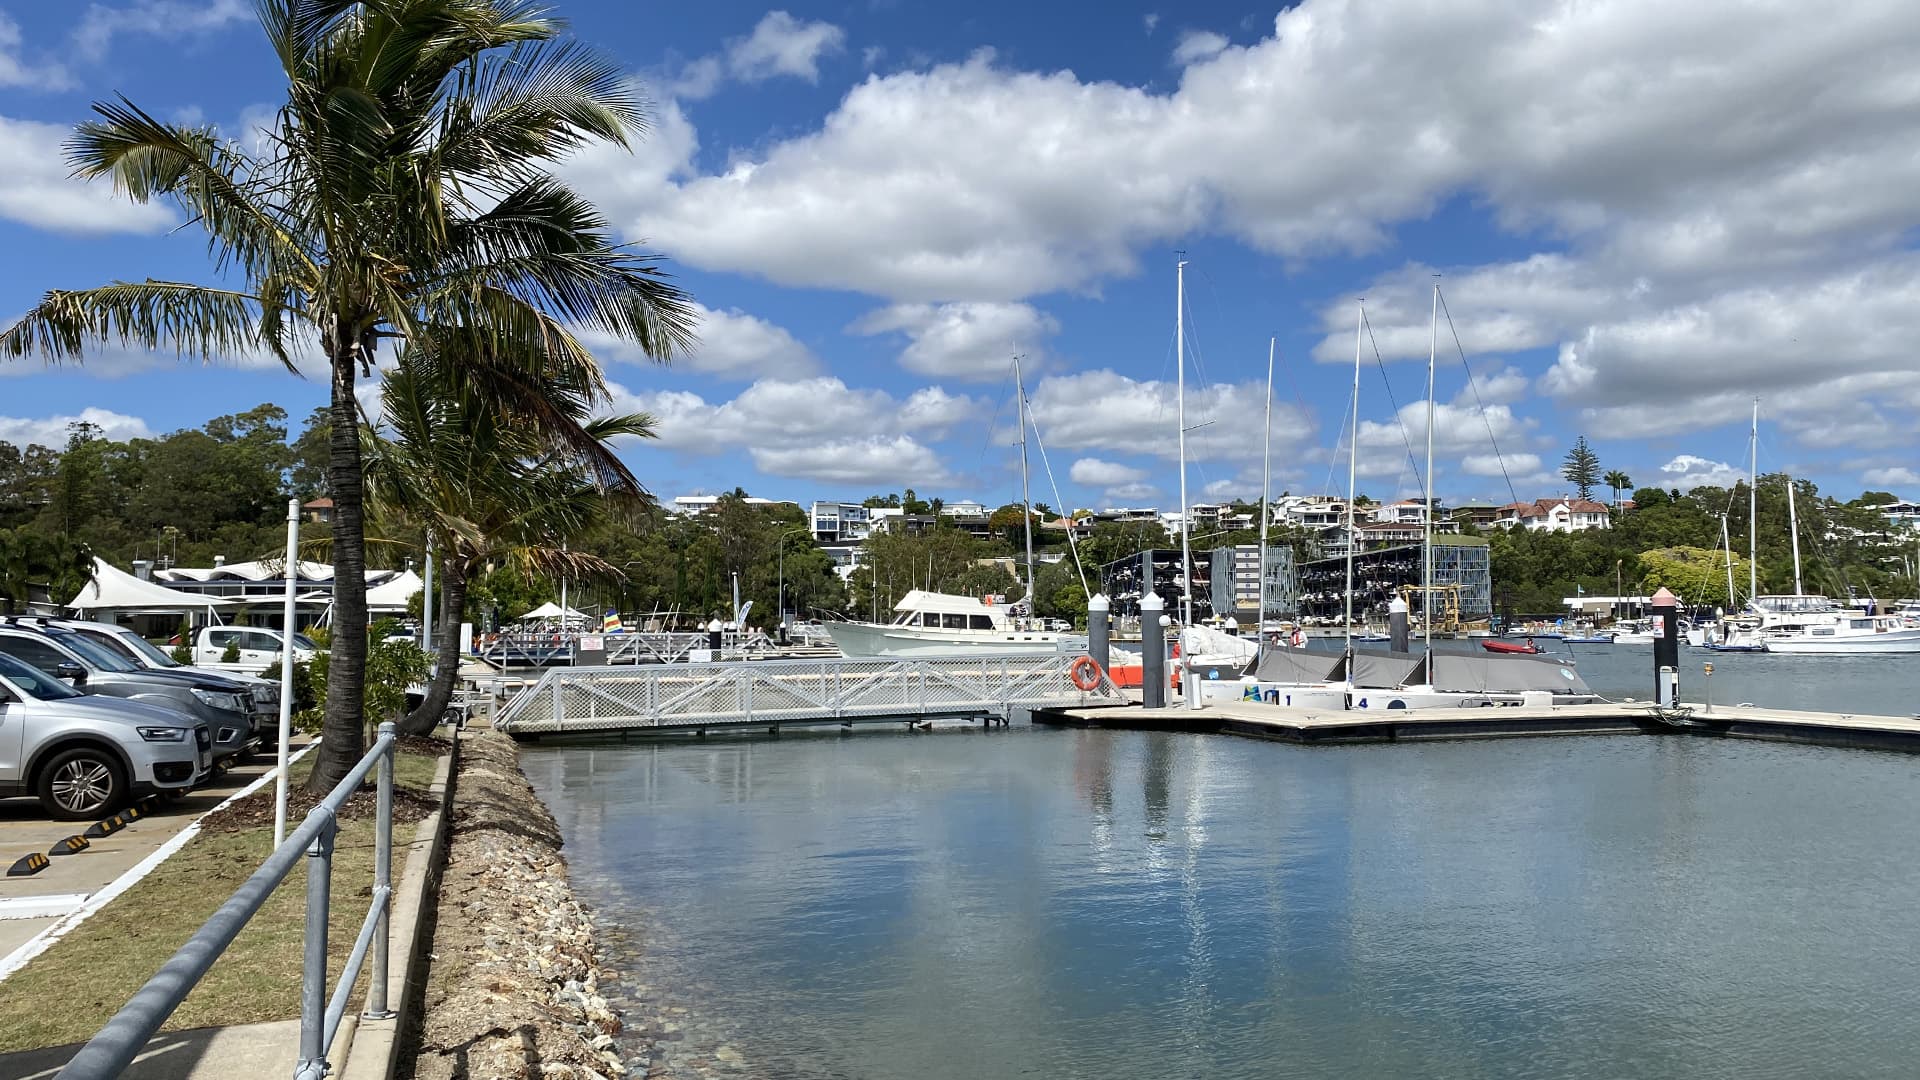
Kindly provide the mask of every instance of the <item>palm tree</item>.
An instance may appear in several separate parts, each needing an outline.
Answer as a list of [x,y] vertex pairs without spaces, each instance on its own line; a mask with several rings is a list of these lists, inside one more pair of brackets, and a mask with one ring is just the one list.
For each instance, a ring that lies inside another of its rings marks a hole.
[[1614,510],[1618,511],[1622,492],[1631,489],[1632,481],[1628,474],[1616,469],[1608,471],[1602,479],[1613,491]]
[[76,176],[109,179],[134,201],[172,200],[206,231],[221,286],[150,280],[50,293],[0,338],[0,355],[76,359],[90,346],[114,341],[205,358],[264,352],[296,371],[295,354],[318,346],[330,376],[329,487],[333,501],[334,627],[323,744],[307,788],[323,792],[341,779],[361,754],[366,640],[364,505],[355,382],[371,375],[384,341],[442,357],[460,385],[539,432],[545,441],[590,455],[605,478],[632,480],[617,459],[590,453],[595,437],[549,398],[551,384],[565,381],[600,402],[607,394],[598,364],[574,336],[575,327],[611,334],[662,360],[691,341],[692,311],[684,294],[663,279],[655,260],[614,244],[598,211],[545,171],[553,157],[602,139],[622,145],[645,128],[641,100],[616,66],[558,38],[558,24],[520,0],[257,0],[261,21],[288,81],[287,97],[256,153],[218,139],[214,130],[162,122],[123,98],[93,106],[100,118],[81,125],[67,147]]
[[94,576],[93,554],[89,546],[67,537],[46,537],[22,527],[11,530],[0,529],[0,614],[15,614],[29,603],[33,586],[44,585],[54,603],[61,603],[81,590]]
[[612,457],[610,440],[623,436],[646,438],[653,435],[651,417],[637,414],[591,420],[591,397],[578,387],[555,385],[555,405],[579,422],[599,446],[586,455],[569,446],[555,451],[473,393],[462,389],[429,357],[406,353],[381,387],[382,424],[363,430],[369,504],[377,519],[416,528],[428,535],[443,557],[436,670],[423,701],[401,727],[410,734],[429,733],[449,703],[459,662],[457,634],[470,578],[494,565],[509,564],[528,574],[619,577],[619,571],[592,554],[569,550],[564,541],[615,509],[637,508],[646,496],[636,483],[602,483],[594,456]]

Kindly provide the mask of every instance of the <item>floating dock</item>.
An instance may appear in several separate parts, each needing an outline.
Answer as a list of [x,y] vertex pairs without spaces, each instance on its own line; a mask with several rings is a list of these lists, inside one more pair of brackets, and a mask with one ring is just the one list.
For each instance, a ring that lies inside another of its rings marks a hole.
[[1035,709],[1031,717],[1036,724],[1129,730],[1153,730],[1234,735],[1306,744],[1347,744],[1452,739],[1615,734],[1677,734],[1763,740],[1850,748],[1920,752],[1920,718],[1861,714],[1793,711],[1746,706],[1692,705],[1681,714],[1657,712],[1650,702],[1627,702],[1585,705],[1403,710],[1322,710],[1243,702],[1212,702],[1197,710],[1178,700],[1166,707],[1148,710],[1139,704]]

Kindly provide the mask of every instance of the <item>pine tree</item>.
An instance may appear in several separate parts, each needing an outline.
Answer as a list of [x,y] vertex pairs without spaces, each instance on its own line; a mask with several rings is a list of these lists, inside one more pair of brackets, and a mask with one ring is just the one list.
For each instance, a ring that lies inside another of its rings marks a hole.
[[1582,434],[1564,458],[1562,476],[1567,482],[1575,486],[1581,499],[1591,500],[1593,488],[1600,482],[1599,458]]

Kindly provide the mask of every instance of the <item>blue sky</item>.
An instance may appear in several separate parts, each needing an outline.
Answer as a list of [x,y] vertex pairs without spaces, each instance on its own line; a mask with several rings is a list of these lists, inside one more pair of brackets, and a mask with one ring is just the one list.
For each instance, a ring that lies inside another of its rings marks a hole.
[[[804,501],[902,489],[998,503],[1018,496],[1011,354],[1024,353],[1038,430],[1062,496],[1035,463],[1035,499],[1081,506],[1175,504],[1174,263],[1188,263],[1191,498],[1258,496],[1267,340],[1277,338],[1274,490],[1344,491],[1355,299],[1366,297],[1370,327],[1360,388],[1360,486],[1378,498],[1417,491],[1432,283],[1440,281],[1475,387],[1441,323],[1436,491],[1446,499],[1554,496],[1559,458],[1579,433],[1638,484],[1725,483],[1744,470],[1751,399],[1762,397],[1761,468],[1805,475],[1844,498],[1867,487],[1920,496],[1920,258],[1912,240],[1920,219],[1920,9],[1876,0],[1831,9],[1740,3],[1309,0],[1287,10],[1226,3],[644,5],[608,0],[559,0],[575,34],[628,64],[655,102],[653,136],[634,153],[590,150],[560,167],[632,239],[662,253],[705,311],[700,351],[663,370],[614,343],[598,343],[622,407],[656,414],[662,438],[627,452],[637,471],[661,496],[732,489]],[[125,277],[207,278],[203,241],[167,210],[132,207],[65,178],[56,146],[92,100],[122,92],[152,112],[244,135],[276,97],[275,73],[246,0],[122,0],[72,7],[2,1],[0,25],[0,319],[12,320],[45,290]],[[0,439],[56,441],[68,419],[84,415],[121,437],[166,431],[271,400],[302,417],[325,388],[243,358],[209,368],[110,349],[79,369],[0,366]]]

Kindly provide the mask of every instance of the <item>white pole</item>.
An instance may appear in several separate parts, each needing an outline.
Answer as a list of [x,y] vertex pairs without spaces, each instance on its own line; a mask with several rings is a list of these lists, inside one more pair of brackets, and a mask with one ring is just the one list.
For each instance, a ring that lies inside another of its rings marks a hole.
[[430,533],[426,538],[425,549],[422,615],[421,648],[425,651],[431,653],[433,649],[434,598],[434,579],[433,538]]
[[1029,467],[1027,449],[1027,422],[1026,403],[1019,354],[1013,357],[1016,378],[1017,404],[1020,427],[1020,443],[1022,478],[1023,517],[1025,526],[1025,588],[1029,621],[1037,619],[1037,602],[1034,596],[1034,562],[1032,528],[1032,507],[1029,485]]
[[1268,535],[1270,514],[1271,438],[1271,420],[1274,366],[1277,338],[1270,336],[1269,361],[1267,372],[1263,448],[1263,491],[1261,503],[1261,523],[1259,537],[1259,586],[1255,626],[1257,656],[1264,657],[1266,636],[1265,623],[1267,608],[1268,559]]
[[1426,653],[1428,683],[1432,683],[1433,562],[1432,546],[1433,517],[1436,500],[1434,496],[1434,430],[1436,415],[1435,390],[1435,358],[1437,347],[1437,318],[1439,298],[1439,286],[1437,280],[1433,287],[1433,301],[1430,319],[1430,346],[1427,389],[1427,408],[1426,471],[1423,542],[1422,619],[1424,644]]
[[1190,708],[1197,709],[1199,705],[1197,689],[1192,683],[1191,644],[1187,632],[1192,625],[1192,585],[1193,567],[1191,557],[1186,458],[1186,427],[1184,419],[1184,269],[1186,262],[1182,259],[1177,264],[1176,333],[1177,403],[1178,442],[1180,459],[1180,506],[1182,569],[1184,585],[1182,608],[1182,687]]
[[1721,518],[1723,545],[1726,555],[1726,584],[1728,592],[1727,610],[1730,614],[1734,609],[1734,582],[1727,514],[1721,513]]
[[1795,595],[1804,595],[1802,580],[1802,572],[1795,505],[1794,484],[1790,475],[1787,479],[1787,490],[1790,520],[1790,530],[1794,571]]
[[276,849],[284,838],[288,803],[288,768],[293,687],[296,578],[298,570],[299,499],[288,499],[286,561],[283,573],[284,587],[278,738],[274,840]]
[[1757,587],[1757,424],[1759,400],[1756,396],[1753,408],[1753,417],[1750,438],[1750,496],[1749,541],[1750,577],[1749,606],[1756,605],[1758,596]]
[[1350,433],[1349,497],[1347,507],[1347,552],[1345,572],[1345,626],[1346,648],[1351,656],[1353,620],[1354,554],[1357,543],[1354,501],[1357,496],[1357,468],[1358,396],[1360,380],[1361,351],[1364,329],[1364,300],[1357,306],[1356,329],[1356,350],[1352,394],[1352,413]]

